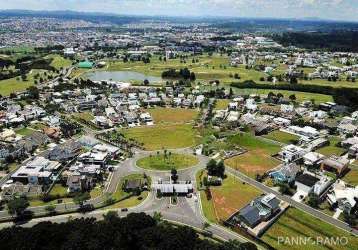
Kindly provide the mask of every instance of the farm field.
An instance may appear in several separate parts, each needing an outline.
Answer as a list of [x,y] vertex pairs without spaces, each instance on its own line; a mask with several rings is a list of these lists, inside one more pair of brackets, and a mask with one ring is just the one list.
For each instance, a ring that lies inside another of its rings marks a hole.
[[[218,223],[227,219],[235,212],[243,207],[247,204],[253,199],[261,195],[261,192],[252,186],[243,183],[243,182],[231,175],[228,175],[226,179],[224,179],[222,186],[215,186],[210,187],[212,198],[208,201],[205,191],[200,191],[201,200],[204,214],[208,220],[214,223]],[[197,176],[197,180],[200,180],[200,176],[204,177],[205,174],[201,174],[200,171]]]
[[[276,249],[303,249],[312,250],[329,249],[331,250],[356,249],[358,242],[358,238],[352,235],[318,219],[295,208],[289,208],[268,230],[262,237],[261,239]],[[302,244],[295,244],[287,245],[278,243],[278,237],[288,237],[291,239],[298,237],[311,237],[313,241],[309,241],[306,245],[302,246]],[[332,237],[336,240],[336,237],[347,237],[348,243],[347,245],[335,244],[326,245],[318,244],[314,244],[318,237],[323,238],[327,237],[328,238]]]
[[162,123],[185,123],[193,121],[198,115],[198,111],[193,109],[173,108],[166,108],[156,107],[158,108],[148,109],[148,111],[151,115],[153,119],[155,124]]
[[335,145],[341,141],[342,140],[338,137],[329,137],[330,145],[323,147],[316,151],[326,156],[329,156],[334,155],[339,156],[345,152],[345,149],[337,146]]
[[162,154],[157,155],[159,154],[149,156],[138,160],[137,162],[137,166],[146,169],[162,170],[181,169],[186,168],[197,165],[199,163],[198,159],[194,156],[190,155],[179,154],[175,154],[167,153],[166,155]]
[[291,144],[295,142],[299,139],[299,137],[295,135],[289,133],[283,132],[279,130],[276,130],[271,132],[266,135],[262,136],[268,139],[280,142],[286,144]]
[[196,145],[197,138],[196,140],[197,133],[191,124],[168,124],[162,125],[149,126],[124,129],[120,130],[126,138],[131,138],[143,144],[144,148],[148,150],[171,149],[188,147]]
[[255,178],[256,174],[262,174],[275,167],[281,162],[270,156],[276,153],[280,150],[280,146],[276,144],[265,141],[247,133],[242,133],[234,136],[228,139],[229,143],[241,146],[249,151],[245,153],[225,160],[225,164],[232,168],[236,169],[253,178]]

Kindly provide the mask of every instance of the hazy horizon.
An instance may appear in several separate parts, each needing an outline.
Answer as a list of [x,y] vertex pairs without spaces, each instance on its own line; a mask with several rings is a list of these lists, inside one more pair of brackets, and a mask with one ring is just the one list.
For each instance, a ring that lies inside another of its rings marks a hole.
[[265,18],[288,19],[303,19],[312,18],[345,21],[358,21],[358,3],[353,0],[101,0],[103,1],[93,0],[12,0],[11,2],[1,3],[0,10],[24,10],[47,11],[68,11],[91,12],[98,12],[110,14],[129,15],[163,16],[198,17],[226,17],[249,18]]

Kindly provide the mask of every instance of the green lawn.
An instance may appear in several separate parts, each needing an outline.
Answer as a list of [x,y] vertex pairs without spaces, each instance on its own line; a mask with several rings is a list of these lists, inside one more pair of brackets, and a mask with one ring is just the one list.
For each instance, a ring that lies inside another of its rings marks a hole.
[[341,141],[342,140],[338,137],[334,137],[334,136],[329,138],[330,145],[319,149],[316,151],[326,156],[329,156],[334,155],[339,156],[345,152],[345,149],[337,146],[335,145]]
[[305,101],[309,101],[312,99],[314,99],[316,103],[330,102],[334,101],[332,96],[328,95],[312,93],[294,91],[280,90],[260,89],[243,89],[233,88],[235,94],[246,95],[255,94],[262,95],[266,95],[272,92],[276,94],[280,93],[284,95],[285,98],[287,98],[291,95],[294,94],[299,102]]
[[358,185],[358,167],[356,167],[352,166],[351,168],[350,166],[350,170],[343,178],[343,180],[348,183],[355,186]]
[[[235,212],[243,207],[255,198],[259,196],[261,192],[252,186],[244,183],[240,180],[232,175],[228,175],[221,186],[210,187],[212,198],[208,201],[205,191],[200,191],[201,200],[203,211],[205,216],[210,222],[217,223],[225,220],[229,218]],[[196,175],[197,183],[206,175],[202,170]]]
[[45,58],[51,58],[53,59],[50,65],[51,66],[57,69],[64,68],[68,67],[72,65],[72,61],[63,57],[59,55],[50,55]]
[[[358,243],[358,237],[353,236],[346,232],[339,229],[297,209],[293,208],[289,208],[268,230],[262,237],[261,239],[276,249],[295,249],[299,250],[303,249],[308,250],[313,250],[328,249],[332,250],[357,249]],[[332,244],[328,245],[317,244],[313,244],[313,242],[317,242],[317,237],[323,238],[323,242],[326,236],[327,238],[334,237],[346,237],[348,241],[347,245]],[[288,237],[291,239],[298,237],[311,237],[313,241],[307,241],[307,244],[293,244],[291,245],[283,243],[279,244],[278,238],[283,238]]]
[[167,155],[162,154],[158,154],[143,158],[137,161],[137,165],[142,168],[147,169],[163,170],[180,169],[186,168],[197,165],[199,163],[198,159],[194,156],[190,155],[178,154],[168,154],[167,152]]
[[93,114],[89,112],[83,112],[79,113],[73,113],[72,115],[73,117],[82,119],[88,122],[91,122],[94,118]]
[[[131,194],[126,192],[122,189],[122,188],[126,180],[141,179],[145,180],[143,176],[143,174],[131,174],[121,179],[121,180],[117,187],[116,192],[112,194],[112,198],[114,199],[116,203],[107,207],[105,207],[105,209],[126,208],[136,206],[140,204],[141,202],[145,200],[149,193],[148,191],[142,191],[140,195],[138,196],[134,195],[129,198],[125,199],[124,198],[129,196]],[[150,179],[148,185],[149,187],[150,185]]]
[[20,135],[25,136],[27,136],[33,134],[35,131],[32,129],[26,128],[22,128],[15,131],[15,132]]
[[228,138],[228,142],[232,145],[238,145],[248,150],[249,151],[245,153],[225,160],[225,164],[235,169],[239,170],[250,177],[255,178],[256,174],[262,174],[275,167],[279,165],[280,161],[270,156],[279,152],[281,147],[279,145],[265,141],[264,140],[247,133],[240,133],[236,135]]
[[178,148],[190,147],[196,145],[196,131],[191,124],[167,124],[165,125],[160,125],[122,129],[121,131],[125,136],[125,137],[134,139],[140,143],[143,143],[144,148],[147,150],[171,149]]
[[239,133],[235,135],[228,138],[227,141],[232,145],[237,145],[247,149],[247,150],[251,150],[260,149],[265,151],[269,154],[273,154],[278,153],[281,147],[278,145],[274,143],[268,142],[259,137],[257,137],[249,133]]
[[220,99],[216,100],[215,108],[213,109],[218,110],[223,110],[227,109],[228,106],[231,100],[227,99]]
[[60,184],[55,184],[51,190],[50,193],[50,195],[58,195],[62,197],[65,197],[63,196],[67,195],[67,187],[65,187]]
[[6,80],[1,80],[0,83],[0,94],[4,96],[7,96],[11,94],[11,93],[15,93],[19,91],[23,91],[27,89],[29,87],[34,85],[34,81],[35,81],[34,77],[38,72],[40,75],[45,72],[44,70],[31,70],[31,71],[27,76],[27,80],[23,81],[20,77],[11,78]]
[[264,135],[264,137],[269,139],[277,141],[283,143],[287,144],[291,144],[297,142],[299,138],[298,136],[288,133],[280,131],[281,130],[275,130],[266,135]]
[[173,108],[168,108],[156,107],[158,108],[148,109],[148,111],[151,115],[154,121],[154,123],[185,123],[193,121],[198,115],[198,111],[194,109]]

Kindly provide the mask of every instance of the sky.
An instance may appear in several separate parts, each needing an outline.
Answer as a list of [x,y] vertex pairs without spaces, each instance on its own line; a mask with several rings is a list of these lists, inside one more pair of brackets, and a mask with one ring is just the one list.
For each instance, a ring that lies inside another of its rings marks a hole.
[[101,12],[118,14],[139,15],[152,15],[181,16],[219,16],[242,17],[259,17],[282,18],[313,18],[358,21],[358,0],[0,0],[0,9],[18,9],[41,10],[66,10],[92,12]]

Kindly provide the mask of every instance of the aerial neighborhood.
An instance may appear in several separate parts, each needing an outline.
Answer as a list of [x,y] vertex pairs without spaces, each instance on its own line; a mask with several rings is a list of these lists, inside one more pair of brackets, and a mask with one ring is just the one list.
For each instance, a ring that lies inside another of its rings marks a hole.
[[[0,33],[0,226],[4,228],[19,221],[32,228],[41,219],[62,223],[66,219],[104,215],[107,211],[116,211],[121,217],[142,212],[156,219],[199,228],[203,238],[248,242],[259,249],[299,249],[303,246],[279,244],[282,237],[346,237],[348,244],[334,247],[322,242],[319,249],[358,249],[358,88],[356,81],[358,73],[358,51],[343,47],[324,49],[289,43],[284,35],[272,35],[269,28],[255,32],[250,29],[237,30],[209,20],[152,20],[142,19],[114,24],[105,16],[99,21],[90,17],[82,19],[24,15],[23,19],[10,14],[0,20],[1,30],[12,30]],[[255,249],[251,248],[224,248],[229,249]]]

